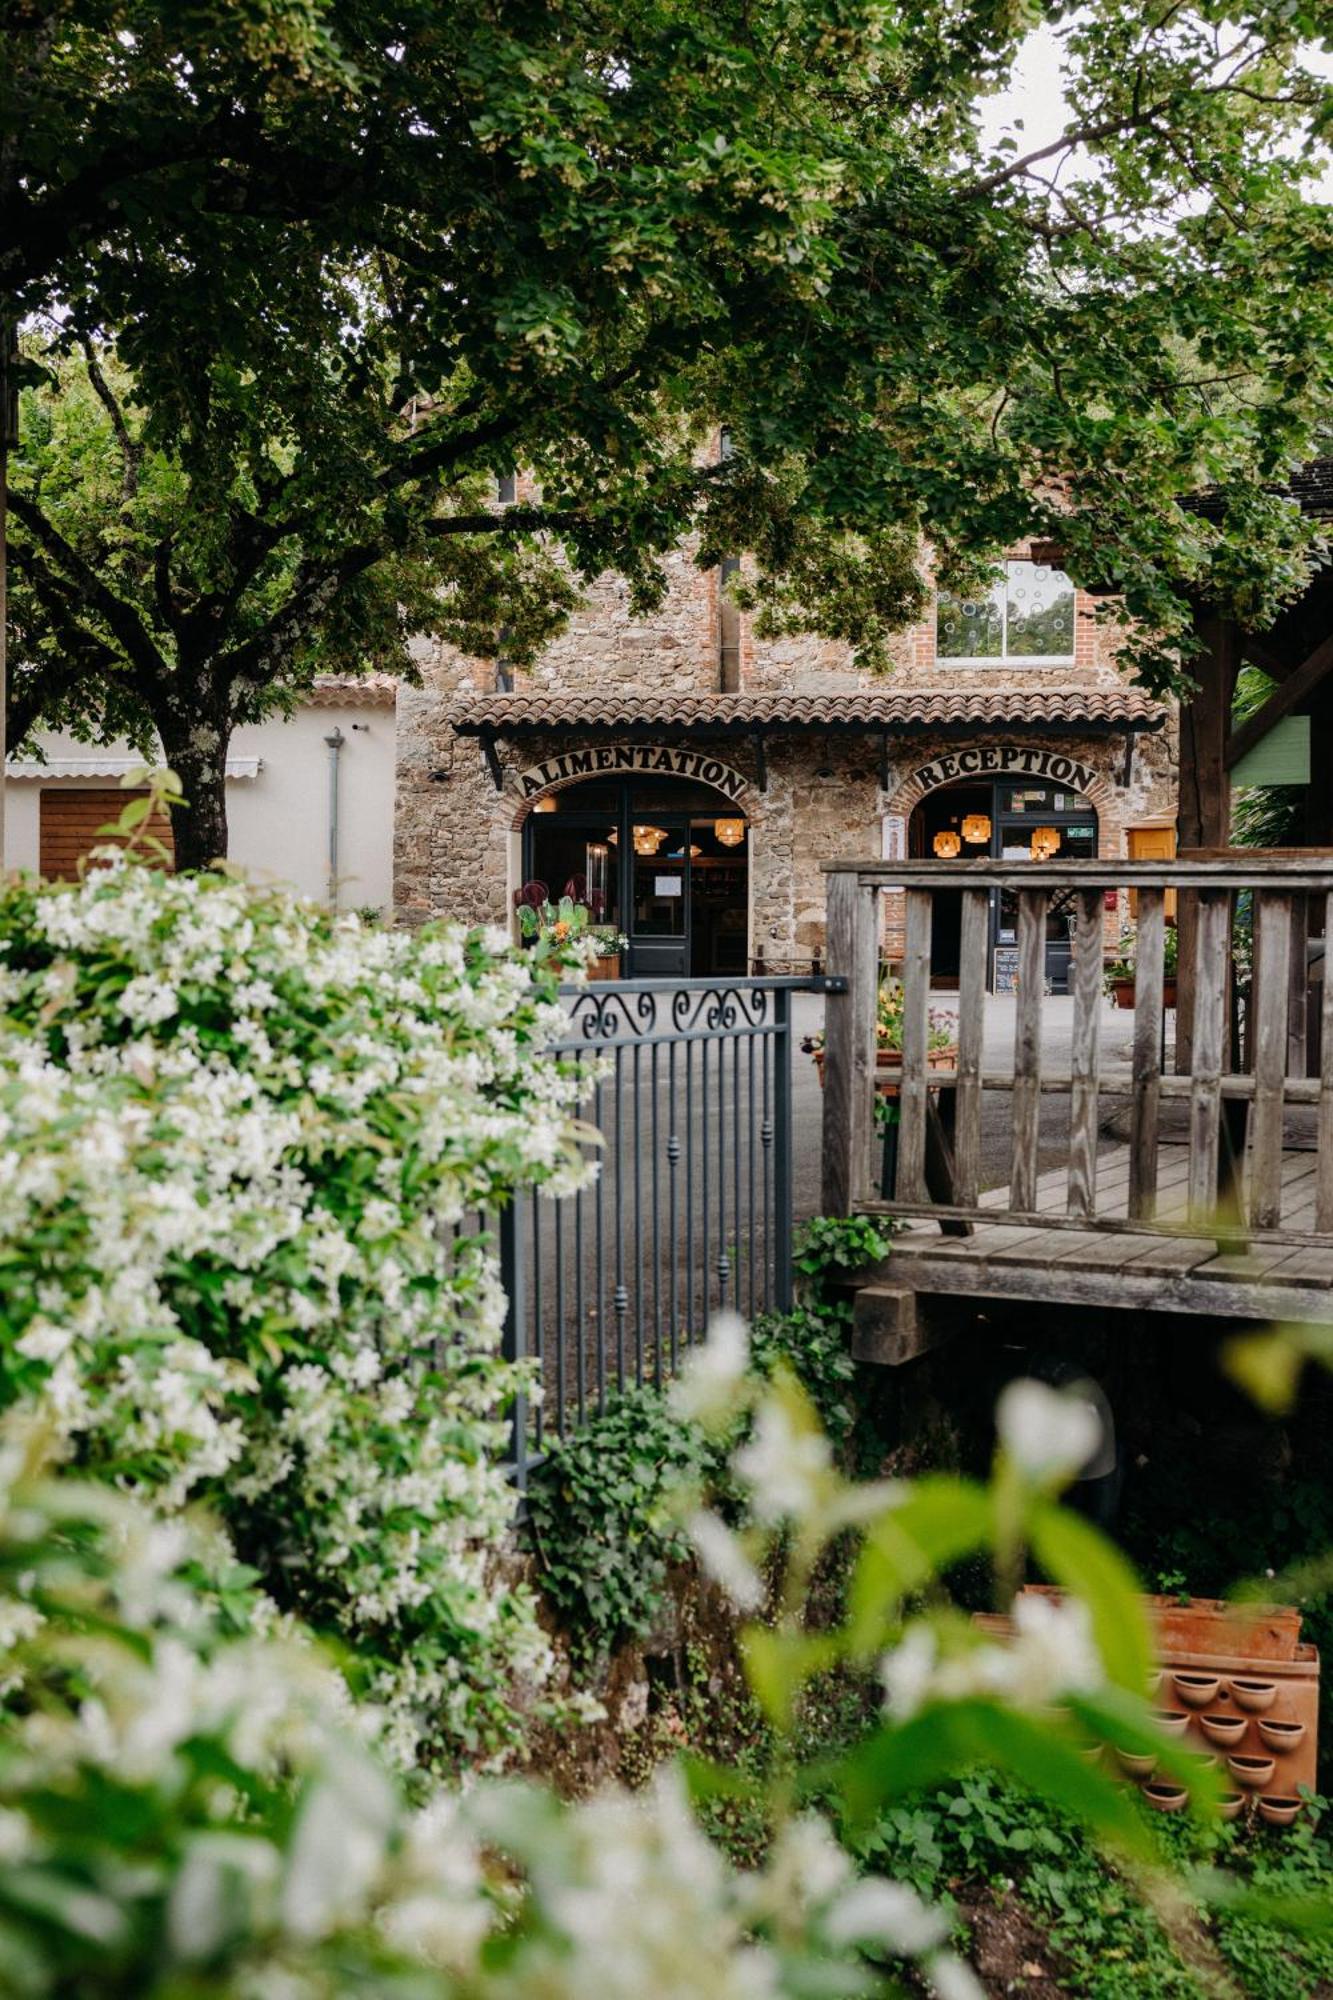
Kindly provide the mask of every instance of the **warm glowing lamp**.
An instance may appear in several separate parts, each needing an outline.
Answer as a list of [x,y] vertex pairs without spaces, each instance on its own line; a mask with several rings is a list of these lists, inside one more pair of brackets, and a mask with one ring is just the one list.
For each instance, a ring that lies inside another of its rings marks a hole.
[[632,830],[634,852],[641,857],[650,857],[655,855],[666,838],[665,830],[649,825],[635,825]]
[[543,814],[555,813],[558,809],[556,797],[548,796],[535,801],[532,809],[534,813]]
[[1059,848],[1061,837],[1057,829],[1049,827],[1039,827],[1033,830],[1030,847],[1032,858],[1036,860],[1043,860],[1053,857]]
[[745,837],[746,823],[743,818],[720,818],[715,821],[713,830],[716,838],[723,845],[729,848],[739,845]]
[[984,813],[972,813],[963,817],[961,830],[963,840],[969,844],[977,845],[989,842],[992,828],[990,818]]
[[943,859],[957,858],[961,850],[961,840],[957,833],[946,830],[935,834],[933,841],[933,850],[936,856]]

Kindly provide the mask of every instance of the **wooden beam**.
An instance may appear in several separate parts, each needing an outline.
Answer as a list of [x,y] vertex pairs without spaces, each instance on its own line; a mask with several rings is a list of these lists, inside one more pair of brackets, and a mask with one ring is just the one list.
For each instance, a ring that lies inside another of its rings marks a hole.
[[1225,764],[1229,771],[1251,749],[1266,736],[1275,724],[1289,713],[1333,671],[1333,634],[1329,634],[1310,655],[1281,682],[1259,711],[1229,735],[1225,749]]

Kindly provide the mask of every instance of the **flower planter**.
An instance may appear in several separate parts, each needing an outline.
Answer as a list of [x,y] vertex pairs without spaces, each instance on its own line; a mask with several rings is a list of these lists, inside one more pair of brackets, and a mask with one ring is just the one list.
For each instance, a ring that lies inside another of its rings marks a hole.
[[1188,1727],[1189,1717],[1185,1711],[1156,1709],[1154,1713],[1154,1720],[1161,1733],[1171,1738],[1179,1738],[1184,1736]]
[[1271,1756],[1245,1755],[1231,1755],[1227,1761],[1232,1777],[1236,1784],[1248,1790],[1257,1791],[1272,1782],[1276,1769],[1275,1759]]
[[1246,1797],[1244,1792],[1232,1790],[1223,1793],[1218,1803],[1219,1814],[1225,1821],[1234,1821],[1239,1817],[1244,1808]]
[[1157,1766],[1158,1760],[1156,1754],[1132,1752],[1115,1746],[1115,1757],[1122,1770],[1130,1777],[1144,1779],[1151,1777]]
[[1302,1810],[1302,1800],[1298,1797],[1274,1795],[1261,1795],[1258,1801],[1258,1809],[1261,1817],[1269,1824],[1283,1827],[1292,1825]]
[[621,975],[621,959],[618,953],[595,957],[588,963],[588,978],[592,981],[618,980]]
[[[1110,989],[1114,1004],[1119,1009],[1132,1010],[1135,1004],[1136,982],[1133,977],[1111,980]],[[1177,1005],[1177,978],[1173,975],[1164,977],[1163,988],[1163,1004],[1165,1009],[1174,1010]]]
[[1188,1804],[1189,1795],[1187,1790],[1171,1782],[1158,1782],[1146,1785],[1143,1790],[1144,1801],[1153,1809],[1164,1812],[1173,1812],[1181,1810]]
[[1204,1709],[1217,1698],[1221,1685],[1220,1677],[1186,1672],[1178,1672],[1173,1675],[1173,1682],[1176,1695],[1189,1708]]
[[1244,1716],[1232,1716],[1220,1713],[1205,1713],[1200,1718],[1200,1727],[1207,1740],[1226,1749],[1231,1749],[1237,1746],[1244,1736],[1249,1725]]
[[1258,1714],[1264,1713],[1274,1705],[1278,1690],[1275,1682],[1246,1678],[1231,1678],[1230,1693],[1237,1706],[1249,1713]]
[[1269,1749],[1281,1754],[1289,1754],[1300,1746],[1306,1735],[1306,1726],[1303,1722],[1290,1720],[1274,1720],[1260,1717],[1257,1722],[1258,1732],[1263,1742]]

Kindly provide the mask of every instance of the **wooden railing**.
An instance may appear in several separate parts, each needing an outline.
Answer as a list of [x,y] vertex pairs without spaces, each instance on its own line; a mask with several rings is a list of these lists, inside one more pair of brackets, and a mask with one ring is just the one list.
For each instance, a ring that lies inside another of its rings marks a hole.
[[[847,992],[827,1002],[822,1199],[829,1214],[870,1206],[935,1218],[955,1233],[984,1220],[1046,1226],[1333,1246],[1333,976],[1307,990],[1322,993],[1316,1076],[1306,1075],[1307,938],[1333,935],[1333,858],[1231,856],[1215,860],[1147,862],[896,861],[828,864],[828,971],[847,975]],[[882,889],[905,891],[904,1014],[896,1174],[891,1190],[881,1187],[882,1144],[876,1121],[875,1017]],[[1137,952],[1131,1062],[1109,1077],[1102,1060],[1107,896],[1135,892]],[[1017,968],[1011,1065],[987,1071],[984,1062],[992,896],[1003,890],[1015,895]],[[929,1064],[933,906],[942,893],[961,899],[956,1063],[943,1073]],[[1069,1058],[1056,1074],[1043,1059],[1047,918],[1053,896],[1071,918]],[[1170,1074],[1164,1060],[1164,949],[1168,891],[1174,891],[1180,915],[1181,989],[1192,997],[1186,1072]],[[1297,1223],[1283,1217],[1284,1129],[1289,1106],[1317,1107],[1303,1144],[1316,1146],[1313,1199]],[[1114,1217],[1099,1212],[1098,1187],[1101,1123],[1110,1096],[1128,1101],[1128,1194]],[[982,1199],[982,1104],[987,1091],[1007,1093],[1013,1130],[1007,1197]],[[1070,1099],[1063,1205],[1051,1202],[1049,1173],[1038,1192],[1042,1103],[1054,1094]],[[1186,1124],[1169,1142],[1188,1151],[1180,1199],[1158,1200],[1165,1109],[1184,1100]],[[1237,970],[1237,901],[1247,896],[1252,920],[1253,971]],[[1246,1054],[1238,1055],[1234,991],[1238,977],[1247,984]]]

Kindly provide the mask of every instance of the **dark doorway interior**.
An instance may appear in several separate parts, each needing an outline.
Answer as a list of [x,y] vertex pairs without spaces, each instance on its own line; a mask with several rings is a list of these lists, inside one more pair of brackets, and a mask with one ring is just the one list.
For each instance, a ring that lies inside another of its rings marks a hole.
[[539,881],[553,900],[566,893],[595,905],[594,914],[628,937],[621,968],[631,977],[702,977],[743,974],[747,970],[749,827],[743,815],[711,789],[681,781],[635,778],[622,781],[594,779],[552,794],[533,809],[523,827],[523,881]]

